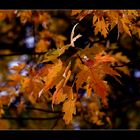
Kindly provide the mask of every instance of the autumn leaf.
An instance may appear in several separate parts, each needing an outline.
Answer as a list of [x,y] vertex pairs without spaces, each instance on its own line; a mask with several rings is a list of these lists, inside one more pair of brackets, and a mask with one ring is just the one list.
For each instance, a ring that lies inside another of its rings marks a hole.
[[129,26],[128,26],[130,21],[126,18],[124,18],[120,19],[120,20],[122,24],[123,29],[130,37],[131,35],[131,34]]
[[[97,35],[99,31],[106,39],[108,32],[108,24],[106,24],[104,19],[103,16],[100,20],[100,18],[98,18],[96,23],[94,24],[95,28],[95,35]],[[93,22],[94,22],[94,21],[93,20]]]
[[55,104],[59,104],[59,103],[64,101],[66,99],[67,95],[68,94],[64,94],[63,89],[64,79],[63,79],[57,84],[56,89],[53,95],[52,100],[52,105]]
[[17,66],[12,67],[11,70],[13,70],[17,72],[18,73],[22,70],[23,70],[26,65],[25,63],[22,63]]
[[79,14],[82,10],[72,10],[71,15],[72,16]]
[[130,62],[130,61],[127,56],[123,55],[122,52],[119,52],[115,54],[114,55],[113,57],[119,61],[122,62],[126,63]]
[[118,27],[118,34],[121,33],[126,32],[130,37],[131,35],[131,31],[133,31],[133,28],[136,32],[137,30],[137,29],[133,27],[135,26],[134,23],[133,23],[137,16],[138,18],[139,14],[137,10],[83,10],[79,12],[74,12],[75,14],[73,15],[77,15],[77,19],[80,21],[84,18],[89,14],[93,14],[93,17],[92,21],[94,27],[95,27],[94,31],[96,36],[99,32],[100,33],[106,38],[108,33],[117,25]]
[[21,79],[22,76],[20,74],[16,73],[12,74],[11,74],[7,76],[8,80],[9,80],[8,83],[9,86],[14,86],[20,83]]
[[67,88],[66,84],[69,79],[71,75],[71,71],[69,70],[71,63],[69,63],[65,70],[63,74],[63,77],[60,82],[56,85],[56,89],[53,95],[52,100],[52,105],[55,104],[59,104],[59,103],[64,101],[68,95],[68,90],[67,93],[65,92]]
[[42,62],[54,61],[58,59],[57,58],[65,52],[65,50],[66,50],[71,46],[63,46],[63,47],[56,49],[52,49],[47,52],[44,56],[44,58]]
[[94,92],[94,95],[99,96],[100,96],[104,105],[107,105],[107,100],[106,96],[108,95],[109,88],[106,81],[104,81],[104,78],[106,74],[108,74],[116,78],[116,76],[120,76],[117,71],[113,70],[114,69],[110,67],[109,63],[115,62],[116,61],[115,58],[109,55],[102,55],[102,53],[100,53],[95,56],[95,60],[92,60],[87,58],[84,60],[84,64],[80,64],[82,65],[81,68],[82,68],[80,72],[76,75],[76,85],[77,91],[86,81],[87,87],[88,96],[89,95],[91,95],[91,90],[95,91]]
[[46,40],[41,39],[41,41],[40,39],[36,45],[35,50],[35,52],[39,53],[43,52],[47,52],[50,46],[50,42]]
[[81,11],[76,18],[80,21],[88,15],[92,13],[93,10],[81,10]]
[[53,65],[51,65],[51,66],[47,68],[48,72],[47,77],[46,75],[43,79],[45,83],[45,89],[46,91],[51,88],[53,87],[55,78],[57,78],[58,73],[61,72],[62,68],[62,64],[61,60],[57,60],[59,61],[57,62]]
[[20,91],[22,92],[26,90],[28,88],[30,88],[30,83],[31,85],[30,81],[31,83],[31,78],[27,77],[22,77],[21,81],[20,82],[21,86]]
[[9,96],[4,95],[0,97],[0,103],[4,105],[8,105],[10,102],[10,96]]
[[87,84],[86,88],[87,92],[87,97],[90,97],[92,93],[92,87],[91,89],[90,84]]
[[[65,11],[60,12],[56,11],[43,11],[21,10],[0,11],[0,32],[2,36],[0,40],[2,44],[7,44],[6,47],[2,46],[0,53],[1,57],[0,65],[0,117],[11,115],[14,117],[18,117],[18,115],[24,116],[26,112],[25,105],[29,106],[31,113],[27,114],[27,116],[36,116],[37,118],[41,116],[48,120],[48,117],[57,118],[54,113],[58,114],[61,110],[64,114],[63,119],[65,123],[61,119],[57,119],[53,124],[59,126],[51,126],[51,128],[64,127],[62,125],[69,124],[72,122],[74,115],[78,112],[76,119],[83,118],[88,122],[97,125],[106,125],[103,121],[109,124],[111,128],[111,120],[108,116],[107,112],[101,112],[105,109],[107,111],[108,103],[108,95],[112,93],[107,78],[112,77],[119,81],[121,72],[128,75],[130,74],[127,64],[130,61],[120,50],[131,49],[132,44],[131,41],[136,43],[136,47],[139,43],[138,37],[140,37],[140,21],[139,23],[140,10],[97,10],[74,10],[70,13]],[[35,48],[30,48],[26,47],[26,38],[33,37],[35,38]],[[12,121],[0,121],[0,126],[6,128],[14,128]],[[23,63],[8,69],[10,63],[15,61],[22,61]],[[18,99],[18,104],[16,104],[16,108],[10,108],[10,114],[8,113],[10,105],[14,104],[14,98]],[[30,127],[42,127],[40,120],[37,126],[31,124]],[[128,47],[123,43],[125,36],[128,40]],[[119,50],[117,45],[113,45],[114,39],[116,39],[116,43],[122,46]],[[56,105],[56,111],[51,110],[51,104],[52,106],[52,110],[54,105]],[[43,121],[45,128],[48,121]],[[112,95],[113,99],[119,95]],[[25,68],[26,70],[26,74],[22,73]],[[22,53],[27,55],[19,57]],[[25,31],[25,35],[19,35]],[[79,44],[86,44],[83,47]],[[12,44],[16,45],[13,49]],[[86,30],[87,28],[92,30],[90,31]],[[89,28],[83,26],[90,26]],[[62,30],[61,27],[65,27]],[[73,16],[72,18],[68,16]],[[77,45],[75,46],[75,41]],[[21,97],[20,99],[16,97]]]
[[25,108],[25,103],[23,101],[21,102],[17,105],[17,112],[20,114]]
[[94,103],[93,101],[89,103],[87,108],[89,117],[89,121],[99,126],[105,124],[102,122],[102,118],[105,114],[105,113],[100,111],[100,108],[98,104],[97,100],[94,100]]
[[65,101],[63,105],[62,112],[64,112],[65,113],[63,117],[63,119],[64,119],[66,124],[67,124],[71,123],[73,116],[73,114],[77,114],[76,113],[75,100],[70,99],[66,101]]
[[18,17],[20,17],[20,20],[22,24],[25,24],[28,20],[29,22],[32,16],[32,14],[31,10],[27,10],[25,11],[19,11],[17,14]]

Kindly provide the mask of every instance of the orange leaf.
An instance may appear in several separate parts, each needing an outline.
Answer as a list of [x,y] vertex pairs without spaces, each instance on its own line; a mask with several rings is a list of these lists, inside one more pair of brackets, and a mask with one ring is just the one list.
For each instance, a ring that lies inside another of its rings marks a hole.
[[81,13],[82,10],[72,10],[71,15],[72,16],[76,15],[80,13]]
[[109,88],[106,81],[104,81],[104,78],[106,74],[108,74],[116,78],[116,76],[121,76],[117,73],[118,72],[112,69],[109,64],[116,61],[115,58],[109,55],[102,55],[102,53],[100,53],[95,56],[95,60],[90,60],[92,59],[86,58],[84,61],[85,65],[81,64],[84,67],[80,66],[81,70],[77,75],[76,78],[76,85],[77,91],[81,86],[82,88],[83,83],[85,83],[86,81],[87,87],[87,91],[88,95],[90,95],[92,90],[94,90],[94,96],[100,96],[104,105],[107,105],[107,100],[106,96],[108,95]]
[[59,61],[49,67],[48,68],[48,73],[46,77],[44,77],[45,85],[45,90],[47,90],[53,87],[54,85],[54,80],[57,80],[54,78],[57,78],[58,74],[62,69],[62,64],[61,60],[57,60]]
[[63,119],[64,119],[66,124],[69,124],[72,120],[73,114],[77,114],[76,113],[75,101],[70,99],[69,100],[64,102],[63,106],[62,111],[63,112],[65,113],[63,117]]
[[17,72],[18,73],[27,65],[23,63],[21,64],[20,64],[17,66],[12,67],[11,70],[13,70]]
[[56,90],[53,95],[52,100],[52,104],[59,104],[59,103],[64,101],[66,99],[67,95],[63,93],[63,89],[64,79],[62,79],[58,84],[56,87]]

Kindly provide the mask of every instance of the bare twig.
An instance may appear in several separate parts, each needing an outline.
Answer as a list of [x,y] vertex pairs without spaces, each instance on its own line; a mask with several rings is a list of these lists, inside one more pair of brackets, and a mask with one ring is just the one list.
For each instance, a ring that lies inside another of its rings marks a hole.
[[14,121],[21,120],[51,120],[61,118],[63,117],[59,115],[57,116],[45,118],[39,118],[35,117],[37,118],[33,117],[0,117],[1,120],[16,120]]
[[81,34],[78,34],[78,35],[74,37],[74,33],[76,26],[80,23],[76,23],[78,24],[74,25],[73,29],[72,29],[70,41],[71,41],[70,45],[73,47],[75,47],[74,42],[79,38],[83,36]]
[[55,111],[51,110],[46,110],[39,108],[27,107],[25,108],[28,110],[35,110],[44,112],[49,113],[55,113],[53,114],[58,113],[59,113],[59,114],[63,112],[59,111]]
[[[57,124],[59,120],[59,117],[58,117],[55,122],[51,128],[52,129],[54,129]],[[57,115],[60,116],[61,116],[61,114]]]
[[15,52],[17,53],[4,54],[0,54],[0,57],[13,56],[17,56],[26,54],[29,55],[43,55],[48,52],[41,52],[39,53],[35,52],[37,53],[31,52],[23,52],[19,53]]

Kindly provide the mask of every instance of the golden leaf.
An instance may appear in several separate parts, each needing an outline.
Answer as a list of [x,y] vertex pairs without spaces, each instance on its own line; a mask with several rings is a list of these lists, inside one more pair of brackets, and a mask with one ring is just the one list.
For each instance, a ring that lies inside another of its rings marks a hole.
[[73,114],[77,114],[76,113],[75,100],[74,100],[68,99],[70,100],[65,101],[63,105],[62,112],[64,112],[65,113],[63,117],[63,119],[64,119],[66,124],[68,124],[72,121],[73,115]]
[[63,89],[64,79],[63,79],[57,84],[56,89],[53,95],[52,100],[52,104],[59,104],[59,103],[64,101],[66,99],[67,95],[65,94],[64,93]]
[[115,59],[116,58],[118,61],[127,63],[130,62],[130,61],[127,56],[123,55],[122,52],[119,52],[113,55]]
[[[130,32],[130,29],[129,26],[128,26],[129,25],[129,21],[125,18],[120,19],[121,22],[122,24],[123,29],[128,35],[131,36],[131,32]],[[128,25],[127,25],[128,24]]]
[[87,90],[89,95],[91,94],[91,90],[93,90],[95,96],[100,96],[104,105],[107,105],[107,100],[106,96],[108,95],[109,88],[106,81],[104,81],[104,78],[106,74],[108,74],[116,78],[117,80],[116,76],[120,76],[119,73],[111,68],[109,64],[116,61],[115,58],[109,55],[102,55],[102,53],[100,53],[95,56],[95,60],[93,60],[89,59],[84,62],[85,64],[86,65],[80,64],[84,66],[79,67],[81,68],[81,70],[76,76],[76,85],[77,91],[81,86],[82,88],[83,83],[87,82],[86,83],[88,87]]
[[45,52],[49,49],[50,45],[50,42],[46,40],[41,39],[41,40],[38,41],[36,45],[35,52],[39,53],[44,52]]
[[106,24],[104,19],[103,16],[100,20],[98,17],[98,19],[94,26],[95,26],[95,35],[97,35],[99,31],[106,39],[108,32],[108,24]]
[[81,13],[82,10],[72,10],[71,15],[72,16],[76,15],[80,13]]
[[18,73],[22,70],[23,70],[26,65],[27,64],[24,63],[20,64],[17,66],[12,67],[11,70],[13,70],[17,72]]
[[62,64],[61,60],[57,60],[59,61],[57,62],[53,65],[52,64],[49,68],[48,66],[48,72],[47,76],[44,77],[45,85],[45,90],[47,90],[53,87],[54,85],[54,80],[57,80],[54,78],[57,78],[59,72],[61,72],[62,68]]

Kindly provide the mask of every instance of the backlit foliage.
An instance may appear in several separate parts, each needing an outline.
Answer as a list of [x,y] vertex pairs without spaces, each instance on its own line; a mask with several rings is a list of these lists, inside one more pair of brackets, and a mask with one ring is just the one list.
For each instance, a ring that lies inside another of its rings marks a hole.
[[85,16],[89,14],[93,14],[93,26],[95,27],[94,31],[96,36],[99,32],[100,33],[105,37],[107,37],[108,33],[117,25],[118,29],[118,36],[120,32],[121,33],[126,32],[130,37],[133,33],[138,32],[136,33],[140,34],[139,31],[138,23],[136,22],[137,18],[138,16],[139,18],[139,13],[140,11],[134,10],[77,10],[72,12],[72,15],[77,15],[77,19],[80,20],[82,20]]
[[[105,121],[111,126],[110,116],[109,116],[102,110],[108,108],[108,97],[111,93],[111,89],[106,77],[109,76],[113,77],[115,80],[121,84],[121,72],[129,76],[129,71],[127,66],[121,67],[114,67],[116,66],[120,66],[130,61],[125,55],[120,52],[114,54],[113,47],[119,47],[115,45],[99,42],[91,44],[90,43],[83,48],[75,45],[75,42],[85,35],[76,34],[74,32],[79,24],[75,24],[74,29],[68,38],[64,35],[55,33],[51,25],[54,24],[51,15],[51,11],[14,10],[16,11],[0,11],[0,22],[3,23],[7,21],[11,23],[11,27],[6,26],[2,27],[5,30],[10,30],[6,28],[12,28],[12,21],[17,18],[18,18],[23,27],[26,23],[30,23],[34,25],[35,47],[33,54],[33,63],[31,64],[22,63],[9,69],[8,73],[1,72],[1,80],[0,91],[4,91],[8,94],[0,96],[0,116],[2,117],[6,113],[4,107],[9,107],[13,99],[19,95],[21,95],[23,100],[20,100],[17,106],[17,115],[21,114],[26,108],[26,103],[30,102],[32,106],[44,109],[49,109],[53,112],[58,111],[62,112],[62,117],[66,125],[68,125],[73,122],[73,117],[79,113],[83,115],[84,109],[86,114],[85,119],[94,124],[99,125],[104,125]],[[120,35],[125,34],[131,37],[134,35],[140,37],[140,25],[138,19],[140,12],[139,10],[71,10],[70,16],[79,22],[83,20],[86,16],[91,15],[92,17],[92,22],[93,36],[90,37],[92,43],[97,41],[100,35],[104,38],[107,38],[110,32],[117,26],[117,39],[119,39]],[[55,43],[56,47],[52,49],[50,39]],[[70,48],[74,50],[71,56],[67,55],[67,52],[70,52]],[[83,96],[79,95],[80,89],[84,90]],[[42,30],[37,29],[39,25],[42,25]],[[10,54],[13,52],[4,52],[4,54]],[[3,122],[2,124],[7,126],[7,122]],[[26,75],[21,73],[26,70]],[[86,104],[85,106],[82,104],[83,100]],[[69,40],[69,43],[64,43]],[[37,67],[43,65],[39,68]]]

